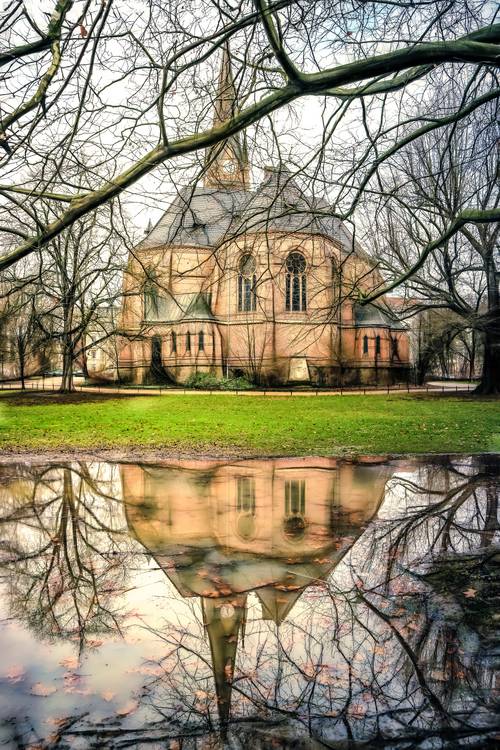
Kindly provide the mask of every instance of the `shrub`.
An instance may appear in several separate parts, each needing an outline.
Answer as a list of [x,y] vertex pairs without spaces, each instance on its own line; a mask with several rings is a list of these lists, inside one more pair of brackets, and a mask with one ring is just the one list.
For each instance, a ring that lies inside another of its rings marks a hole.
[[223,390],[230,390],[234,389],[241,390],[249,390],[254,388],[255,386],[244,377],[240,376],[241,377],[229,378],[222,378],[220,381],[220,388]]
[[202,390],[218,389],[220,387],[218,378],[213,374],[205,372],[198,372],[196,373],[192,373],[185,382],[185,387]]
[[245,377],[225,378],[218,379],[215,375],[204,372],[198,372],[189,376],[185,383],[185,387],[200,390],[248,390],[254,387]]

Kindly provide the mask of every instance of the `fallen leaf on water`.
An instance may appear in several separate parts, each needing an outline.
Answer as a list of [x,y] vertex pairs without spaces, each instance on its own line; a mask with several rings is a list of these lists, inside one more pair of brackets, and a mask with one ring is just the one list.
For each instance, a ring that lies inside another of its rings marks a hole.
[[366,713],[366,708],[364,705],[357,703],[352,703],[347,712],[349,716],[357,718],[363,717]]
[[34,684],[31,689],[31,694],[37,696],[42,697],[46,697],[51,695],[56,692],[56,687],[49,685],[45,683],[40,682]]
[[430,676],[435,680],[437,681],[446,682],[446,677],[444,671],[439,669],[435,669],[430,672]]
[[87,641],[87,646],[90,648],[97,648],[101,646],[103,642],[102,640],[91,640]]
[[59,664],[67,669],[71,670],[75,670],[79,668],[80,665],[79,660],[77,657],[69,657],[60,661]]
[[119,716],[126,716],[136,710],[138,706],[138,702],[135,700],[130,700],[115,712]]
[[470,588],[462,592],[466,598],[473,598],[476,596],[477,592],[477,590],[473,588]]
[[68,720],[67,718],[53,717],[48,717],[45,721],[44,723],[54,726],[60,727],[66,724]]
[[102,691],[101,696],[104,700],[108,702],[112,701],[116,694],[116,693],[110,690],[106,690],[108,691]]
[[20,665],[12,665],[3,675],[6,679],[13,683],[16,683],[24,679],[26,674],[24,668]]

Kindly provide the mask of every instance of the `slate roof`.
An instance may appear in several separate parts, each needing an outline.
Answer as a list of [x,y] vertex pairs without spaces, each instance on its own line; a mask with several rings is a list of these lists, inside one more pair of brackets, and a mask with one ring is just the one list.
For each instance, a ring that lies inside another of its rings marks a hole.
[[404,326],[396,317],[391,314],[389,310],[386,311],[373,304],[356,305],[354,311],[355,325],[359,327],[367,326],[372,327],[389,327],[392,329],[399,329],[404,330]]
[[178,294],[175,297],[167,293],[163,295],[158,295],[153,309],[149,307],[147,317],[147,322],[177,322],[183,320],[215,320],[207,300],[202,293],[190,293]]
[[[301,232],[312,234],[321,234],[340,242],[350,251],[354,240],[348,228],[332,215],[331,209],[325,201],[314,199],[304,194],[288,170],[267,170],[266,179],[256,191],[244,190],[224,190],[198,185],[181,189],[177,197],[139,246],[139,250],[163,245],[178,246],[187,245],[203,247],[216,247],[225,241],[245,233],[260,231]],[[354,248],[358,254],[365,255],[358,243],[354,241]]]

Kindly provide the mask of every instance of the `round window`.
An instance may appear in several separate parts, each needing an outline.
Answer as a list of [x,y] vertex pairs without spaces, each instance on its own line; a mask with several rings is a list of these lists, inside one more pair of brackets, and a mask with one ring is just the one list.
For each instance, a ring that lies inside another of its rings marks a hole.
[[239,271],[242,276],[246,277],[250,277],[254,274],[256,269],[256,265],[255,258],[250,254],[244,254],[240,260],[239,267]]
[[306,262],[304,256],[299,252],[293,252],[288,255],[286,261],[286,265],[287,271],[291,274],[295,275],[299,275],[304,273],[306,269]]

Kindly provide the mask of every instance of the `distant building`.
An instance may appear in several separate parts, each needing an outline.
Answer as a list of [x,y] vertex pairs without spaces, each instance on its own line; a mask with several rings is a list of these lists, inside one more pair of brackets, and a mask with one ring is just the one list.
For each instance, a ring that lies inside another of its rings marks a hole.
[[[262,184],[253,190],[250,185],[250,164],[243,138],[236,136],[207,151],[203,185],[185,187],[130,256],[125,276],[118,363],[120,377],[137,383],[164,378],[183,383],[193,372],[212,372],[217,375],[245,375],[256,382],[338,384],[406,381],[409,366],[408,339],[405,329],[383,301],[380,306],[356,304],[359,294],[383,282],[368,255],[354,239],[348,228],[334,216],[327,202],[307,196],[287,169],[267,168]],[[224,50],[214,122],[215,126],[228,119],[235,108],[235,91],[228,50]]]
[[114,380],[119,379],[118,362],[118,348],[119,342],[115,334],[118,320],[120,316],[120,308],[112,305],[104,306],[96,307],[94,316],[86,331],[85,344],[85,351],[79,362],[85,373],[85,368],[93,379]]

